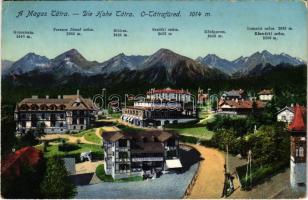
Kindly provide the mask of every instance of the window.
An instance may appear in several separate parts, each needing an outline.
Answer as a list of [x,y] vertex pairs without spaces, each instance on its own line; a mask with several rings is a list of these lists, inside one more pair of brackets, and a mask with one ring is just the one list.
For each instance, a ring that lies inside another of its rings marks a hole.
[[175,140],[173,139],[169,139],[167,142],[167,146],[175,146]]
[[58,125],[61,127],[63,127],[63,123],[62,122]]
[[286,116],[284,115],[280,118],[284,121],[286,121]]
[[129,169],[129,165],[127,164],[119,164],[119,169],[122,170],[128,170]]
[[45,119],[45,113],[42,113],[41,118],[44,119]]
[[304,157],[304,149],[301,145],[299,148],[299,157]]
[[79,128],[82,130],[85,128],[82,126]]
[[118,141],[119,147],[127,147],[127,140],[120,140]]
[[21,114],[21,119],[26,119],[26,114]]
[[73,118],[72,120],[72,124],[77,124],[77,118]]
[[22,127],[26,127],[26,121],[22,121],[21,124]]
[[119,157],[120,159],[124,159],[128,158],[128,152],[119,152]]
[[37,125],[37,118],[36,114],[31,114],[31,125],[32,127],[36,127]]
[[76,126],[73,126],[74,131],[76,128]]
[[64,114],[60,114],[60,118],[63,119],[64,118]]
[[74,109],[72,113],[74,114],[72,115],[77,115],[79,113],[75,110]]
[[82,117],[84,115],[84,111],[79,111],[79,113]]
[[176,157],[176,153],[177,154],[176,150],[171,150],[173,151],[167,151],[167,158],[171,158]]
[[56,125],[56,118],[55,114],[51,114],[50,119],[50,123],[52,127],[55,127]]
[[80,124],[84,124],[84,118],[80,118],[79,121]]

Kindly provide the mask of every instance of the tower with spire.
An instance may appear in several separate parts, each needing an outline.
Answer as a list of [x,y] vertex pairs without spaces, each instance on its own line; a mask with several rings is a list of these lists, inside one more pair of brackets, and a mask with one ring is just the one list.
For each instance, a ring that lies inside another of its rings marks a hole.
[[290,132],[291,136],[290,140],[291,144],[290,159],[290,182],[292,189],[296,190],[297,191],[301,191],[306,189],[306,155],[307,151],[306,146],[306,142],[307,136],[305,118],[306,113],[305,109],[297,104],[294,108],[294,116],[293,120],[289,126],[288,127],[288,131]]

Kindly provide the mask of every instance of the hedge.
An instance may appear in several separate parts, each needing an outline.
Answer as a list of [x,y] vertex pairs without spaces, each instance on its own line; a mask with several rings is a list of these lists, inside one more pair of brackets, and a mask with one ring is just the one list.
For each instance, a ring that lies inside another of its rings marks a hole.
[[199,138],[191,136],[183,135],[179,135],[180,139],[180,141],[184,142],[185,143],[189,143],[196,144],[199,140]]
[[239,177],[241,184],[243,190],[248,190],[252,187],[263,182],[273,176],[282,171],[287,167],[288,167],[288,163],[279,163],[273,164],[259,165],[255,163],[252,163],[251,170],[252,170],[251,175],[252,180],[250,184],[250,178],[248,173],[247,183],[246,180],[246,175],[247,165],[243,165],[236,168],[236,171]]

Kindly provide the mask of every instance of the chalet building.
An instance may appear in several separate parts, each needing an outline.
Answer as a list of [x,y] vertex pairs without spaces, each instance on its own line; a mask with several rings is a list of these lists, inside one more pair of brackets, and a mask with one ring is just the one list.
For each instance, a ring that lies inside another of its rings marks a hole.
[[246,115],[248,115],[254,112],[260,113],[265,107],[266,103],[261,101],[257,101],[245,100],[241,99],[243,100],[220,100],[218,107],[219,107],[218,112],[222,114],[224,113],[227,114]]
[[258,93],[259,100],[264,101],[271,101],[274,95],[273,90],[267,90],[265,89],[261,91]]
[[282,122],[288,123],[288,124],[292,122],[294,116],[294,112],[293,107],[290,107],[286,106],[286,107],[277,112],[277,121],[281,121]]
[[[292,104],[291,106],[287,106],[277,112],[277,121],[285,122],[286,123],[290,124],[292,122],[294,115],[294,107]],[[300,108],[303,114],[306,112],[306,108],[302,106],[300,106]]]
[[150,131],[133,133],[117,131],[118,132],[104,132],[103,137],[104,158],[105,162],[104,166],[106,174],[112,175],[112,177],[116,179],[120,178],[124,178],[132,176],[153,176],[153,175],[169,169],[182,167],[179,157],[179,139],[177,135],[173,133],[162,131]]
[[193,99],[191,95],[188,91],[182,90],[176,90],[168,88],[161,90],[156,90],[152,89],[147,92],[147,98],[143,101],[134,102],[134,106],[127,107],[122,109],[122,114],[121,118],[122,120],[137,126],[141,126],[145,127],[149,126],[160,127],[164,125],[170,124],[183,123],[196,120],[197,119],[197,115]]
[[207,101],[209,97],[208,98],[208,94],[205,94],[203,90],[203,89],[198,88],[198,90],[197,103],[200,105],[204,105]]
[[94,119],[95,110],[92,103],[91,99],[86,99],[79,95],[79,89],[76,95],[68,95],[58,96],[58,98],[50,98],[47,95],[46,98],[38,98],[38,96],[32,96],[32,98],[26,98],[24,99],[16,105],[15,113],[16,129],[18,133],[25,133],[33,129],[40,128],[44,128],[45,133],[64,133],[68,131],[75,132],[88,128]]
[[297,191],[306,191],[306,167],[307,145],[306,138],[307,140],[306,121],[306,114],[307,113],[303,114],[300,106],[296,105],[294,109],[294,117],[291,123],[288,127],[288,130],[291,134],[291,149],[290,154],[291,152],[290,161],[290,183],[292,188]]
[[244,90],[240,89],[238,90],[236,90],[224,91],[221,96],[221,99],[226,100],[239,100],[244,99],[246,98],[246,94]]

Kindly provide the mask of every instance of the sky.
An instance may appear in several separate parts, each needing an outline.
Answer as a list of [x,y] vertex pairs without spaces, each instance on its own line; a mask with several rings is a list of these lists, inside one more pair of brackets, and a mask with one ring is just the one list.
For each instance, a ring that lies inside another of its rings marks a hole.
[[[2,59],[16,61],[28,53],[32,52],[49,58],[53,58],[70,49],[75,48],[88,60],[104,61],[120,53],[128,55],[150,55],[162,48],[166,48],[191,58],[196,58],[211,53],[226,59],[233,60],[241,56],[248,56],[257,51],[267,50],[277,54],[284,53],[307,60],[307,10],[304,3],[300,1],[261,1],[135,1],[76,1],[72,2],[68,1],[58,2],[46,1],[28,2],[3,2],[2,19]],[[269,27],[289,27],[293,29],[285,31],[285,36],[281,36],[276,40],[264,40],[259,36],[255,36],[253,31],[247,31],[247,27]],[[135,17],[85,17],[81,15],[75,16],[71,13],[81,13],[85,10],[91,11],[95,14],[100,10],[113,12],[118,11],[132,12]],[[163,12],[169,11],[174,12],[181,11],[181,17],[166,18],[154,17],[140,17],[141,12],[151,10]],[[94,32],[84,32],[79,36],[67,36],[65,32],[54,32],[53,28],[93,28]],[[180,30],[171,36],[159,36],[151,28],[176,28]],[[203,30],[217,30],[226,32],[222,38],[208,38]],[[32,31],[31,39],[27,38],[17,38],[13,31]],[[128,37],[113,37],[113,29],[124,29],[128,31]],[[41,12],[47,12],[47,16],[37,17],[25,17],[29,10]],[[70,16],[64,17],[55,17],[49,16],[52,10],[68,12]],[[189,17],[191,11],[209,12],[211,16]],[[17,18],[18,11],[24,11],[23,15]]]

